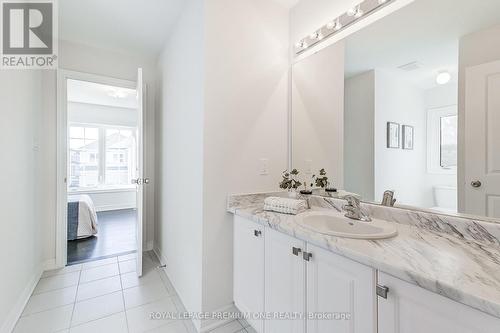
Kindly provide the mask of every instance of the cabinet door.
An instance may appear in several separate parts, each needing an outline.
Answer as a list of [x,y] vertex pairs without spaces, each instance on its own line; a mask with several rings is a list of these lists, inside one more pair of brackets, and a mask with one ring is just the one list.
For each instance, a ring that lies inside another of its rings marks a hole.
[[484,313],[409,283],[403,281],[383,273],[378,272],[378,283],[389,288],[387,299],[378,297],[378,316],[379,332],[388,333],[440,333],[444,332],[465,333],[498,333],[500,329],[500,319],[488,315]]
[[[302,254],[305,249],[305,243],[296,239],[268,228],[266,228],[265,269],[265,310],[267,314],[279,314],[285,316],[283,319],[269,318],[265,321],[265,333],[301,333],[305,332],[305,321],[302,316],[305,314],[305,262],[302,258]],[[300,249],[300,253],[293,254],[293,248]],[[299,315],[299,318],[291,318],[295,315]]]
[[373,269],[318,247],[308,244],[306,251],[312,255],[307,265],[307,310],[308,314],[307,327],[307,333],[376,333],[376,294],[375,289],[376,273]]
[[233,263],[234,267],[233,272],[233,294],[235,304],[240,311],[252,317],[246,319],[252,327],[258,332],[263,332],[263,320],[257,318],[252,314],[264,313],[264,245],[264,227],[238,216],[234,216],[234,252]]

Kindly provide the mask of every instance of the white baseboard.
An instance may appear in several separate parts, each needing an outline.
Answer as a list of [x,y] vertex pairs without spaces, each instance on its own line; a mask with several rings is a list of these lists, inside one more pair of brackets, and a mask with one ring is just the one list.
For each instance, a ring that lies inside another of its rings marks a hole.
[[47,260],[42,263],[42,267],[43,271],[52,270],[53,270],[59,267],[57,267],[55,258]]
[[21,316],[24,309],[27,303],[37,284],[40,279],[43,271],[41,267],[32,277],[19,297],[17,301],[13,306],[10,311],[0,329],[0,333],[10,333],[13,331],[18,320]]
[[[192,320],[193,324],[199,333],[205,333],[213,330],[216,328],[223,326],[228,323],[234,320],[233,318],[229,318],[225,319],[208,319],[204,320],[194,319]],[[214,311],[209,311],[215,313],[221,312],[225,312],[238,313],[239,311],[233,303],[232,303],[218,309]],[[167,264],[167,261],[158,247],[154,247],[153,251],[157,257],[161,264]],[[170,279],[167,269],[163,268],[164,271],[168,278]]]
[[[205,333],[213,330],[224,325],[235,320],[229,316],[229,318],[223,319],[207,319],[200,322],[199,325],[200,329],[199,330],[200,333]],[[239,311],[233,303],[232,303],[218,309],[214,311],[209,311],[215,313],[239,313]],[[199,326],[194,325],[197,327]]]

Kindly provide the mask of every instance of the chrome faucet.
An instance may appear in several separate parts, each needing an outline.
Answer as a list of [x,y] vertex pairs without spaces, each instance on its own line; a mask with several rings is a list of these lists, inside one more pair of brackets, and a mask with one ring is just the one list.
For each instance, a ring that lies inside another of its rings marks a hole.
[[383,197],[381,204],[385,206],[392,207],[393,207],[396,201],[396,200],[394,197],[394,191],[390,190],[388,190],[384,192]]
[[361,221],[366,222],[370,222],[372,221],[370,217],[363,210],[360,203],[360,200],[356,197],[352,195],[348,195],[344,198],[347,200],[347,204],[343,206],[343,210],[346,211],[345,217],[352,219]]

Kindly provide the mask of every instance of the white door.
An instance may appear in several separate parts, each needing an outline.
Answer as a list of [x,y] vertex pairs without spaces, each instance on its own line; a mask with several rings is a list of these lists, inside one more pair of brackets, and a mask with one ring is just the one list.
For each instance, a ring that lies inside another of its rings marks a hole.
[[311,256],[307,264],[307,311],[309,315],[321,315],[325,314],[332,315],[332,318],[317,318],[309,317],[307,324],[307,333],[376,333],[376,294],[375,289],[376,273],[373,269],[318,247],[308,244],[307,251]]
[[388,287],[387,300],[379,296],[378,303],[378,332],[383,333],[441,333],[445,332],[464,333],[499,333],[500,319],[488,315],[484,313],[444,297],[398,279],[386,274],[378,272],[378,284]]
[[234,216],[234,229],[233,286],[234,301],[237,308],[243,313],[251,315],[247,320],[250,325],[259,333],[264,332],[263,320],[253,316],[264,312],[264,249],[265,245],[264,240],[264,227],[239,216]]
[[[265,308],[266,314],[283,314],[289,316],[295,314],[304,316],[305,310],[305,262],[302,255],[305,250],[305,242],[296,239],[266,227],[265,244]],[[294,319],[285,317],[282,319],[276,319],[270,318],[265,321],[265,333],[301,333],[305,332],[305,320],[298,318]]]
[[144,179],[143,168],[144,164],[143,157],[143,95],[143,83],[142,68],[139,67],[137,77],[137,114],[138,118],[137,123],[137,169],[135,182],[137,190],[136,201],[137,199],[137,211],[136,209],[137,217],[136,231],[137,253],[137,265],[136,270],[138,277],[142,276],[142,264],[143,242],[143,200],[144,184],[147,184],[150,180]]
[[465,131],[464,135],[465,141],[464,159],[465,163],[464,177],[465,181],[464,187],[465,197],[463,212],[469,214],[494,217],[500,217],[500,60],[472,67],[466,69],[466,75],[465,82],[466,86],[465,107]]

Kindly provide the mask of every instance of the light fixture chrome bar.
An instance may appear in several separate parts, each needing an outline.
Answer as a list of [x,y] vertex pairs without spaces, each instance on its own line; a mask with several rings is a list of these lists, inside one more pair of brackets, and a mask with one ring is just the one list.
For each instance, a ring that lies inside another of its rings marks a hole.
[[366,0],[350,9],[345,13],[338,17],[333,19],[323,26],[297,42],[295,46],[295,52],[297,55],[305,51],[315,45],[338,33],[346,28],[380,9],[390,3],[397,0]]

